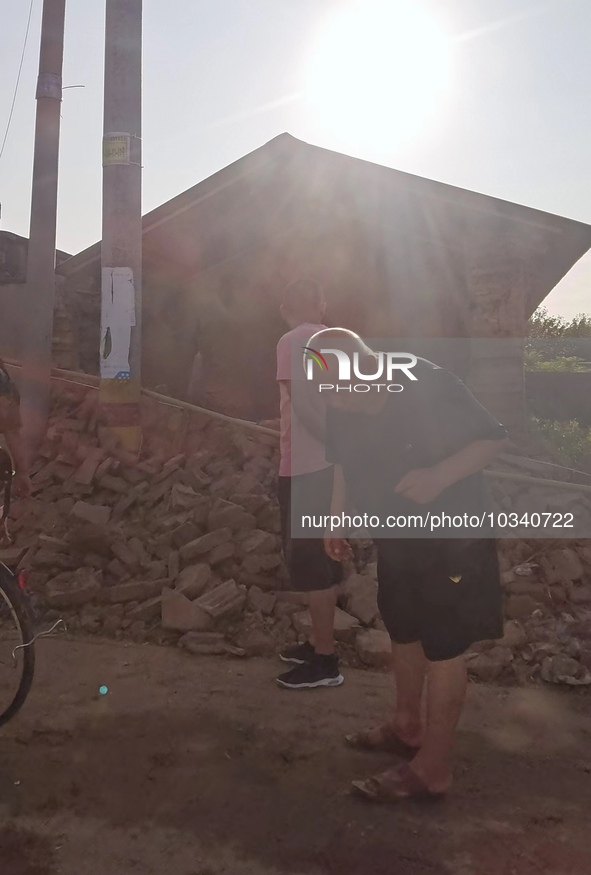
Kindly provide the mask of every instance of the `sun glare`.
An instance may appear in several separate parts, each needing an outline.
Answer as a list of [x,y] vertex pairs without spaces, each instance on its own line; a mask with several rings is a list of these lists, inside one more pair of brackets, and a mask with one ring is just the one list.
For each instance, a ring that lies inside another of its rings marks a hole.
[[349,144],[389,150],[415,139],[437,110],[448,87],[450,68],[450,42],[436,20],[412,0],[361,0],[349,4],[327,21],[318,36],[307,65],[306,90],[309,103],[318,116],[318,125]]

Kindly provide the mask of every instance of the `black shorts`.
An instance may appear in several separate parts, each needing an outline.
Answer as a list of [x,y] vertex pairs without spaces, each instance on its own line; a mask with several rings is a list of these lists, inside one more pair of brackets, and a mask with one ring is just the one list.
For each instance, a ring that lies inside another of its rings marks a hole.
[[291,590],[303,592],[310,592],[328,589],[340,583],[343,577],[343,570],[341,564],[329,558],[325,552],[323,538],[324,532],[319,530],[317,538],[291,538],[291,508],[292,488],[297,488],[300,502],[303,494],[306,495],[306,511],[315,516],[325,516],[329,514],[332,495],[333,479],[333,466],[320,471],[291,477],[278,477],[278,496],[280,511],[283,552],[289,575]]
[[392,640],[400,644],[420,642],[429,661],[442,661],[462,655],[474,642],[500,638],[503,634],[503,605],[496,543],[494,539],[465,540],[393,539],[376,541],[378,556],[378,605],[386,628]]

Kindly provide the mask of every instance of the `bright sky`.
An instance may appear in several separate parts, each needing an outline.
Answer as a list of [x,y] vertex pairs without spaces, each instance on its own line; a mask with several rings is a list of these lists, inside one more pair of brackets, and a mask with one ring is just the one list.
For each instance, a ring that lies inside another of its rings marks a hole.
[[[285,131],[306,141],[413,173],[591,223],[591,115],[587,109],[591,92],[591,8],[586,0],[169,0],[144,0],[144,213]],[[103,45],[105,2],[68,1],[63,85],[85,85],[64,91],[57,246],[73,254],[100,238]],[[0,165],[1,228],[28,235],[37,66],[42,0],[34,0],[31,28],[11,129]],[[0,147],[9,113],[27,19],[29,0],[3,0],[3,27],[0,33]],[[546,301],[550,310],[568,317],[591,308],[591,256],[584,257]]]

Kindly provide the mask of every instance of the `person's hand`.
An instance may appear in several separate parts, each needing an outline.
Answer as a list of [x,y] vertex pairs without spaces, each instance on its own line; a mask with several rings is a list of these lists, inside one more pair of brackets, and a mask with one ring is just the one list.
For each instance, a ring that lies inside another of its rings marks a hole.
[[394,492],[419,504],[428,504],[437,498],[447,485],[440,471],[436,466],[431,468],[416,469],[407,473],[400,481],[395,488]]
[[13,483],[14,496],[18,499],[28,498],[32,492],[32,483],[27,473],[21,472],[16,472],[14,476]]
[[346,539],[332,537],[330,534],[324,537],[324,545],[327,555],[332,559],[336,561],[341,562],[352,558],[353,554],[352,549],[349,543]]

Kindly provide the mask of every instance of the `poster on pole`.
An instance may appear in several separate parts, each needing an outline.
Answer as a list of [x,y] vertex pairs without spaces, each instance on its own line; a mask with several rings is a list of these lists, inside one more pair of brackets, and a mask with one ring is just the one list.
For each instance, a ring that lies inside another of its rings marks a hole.
[[130,164],[130,150],[131,134],[123,132],[118,132],[114,133],[108,133],[103,136],[103,166],[121,164],[126,165]]
[[128,267],[102,269],[100,375],[104,379],[130,380],[130,365],[131,329],[136,325],[134,277],[132,269]]

